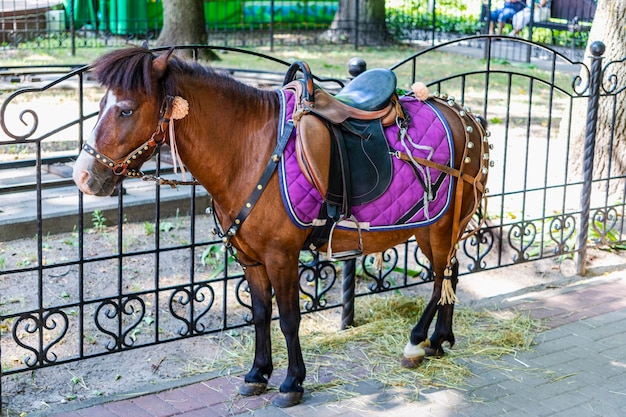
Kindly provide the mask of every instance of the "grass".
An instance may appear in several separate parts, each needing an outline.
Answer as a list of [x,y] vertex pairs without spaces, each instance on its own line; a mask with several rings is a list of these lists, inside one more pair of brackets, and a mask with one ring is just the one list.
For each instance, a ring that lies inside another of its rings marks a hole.
[[[337,322],[322,313],[303,316],[300,338],[308,375],[305,385],[312,391],[333,391],[340,397],[351,395],[346,387],[360,380],[374,379],[388,386],[415,387],[416,401],[421,387],[430,386],[463,389],[472,375],[470,365],[478,363],[493,367],[496,360],[504,355],[513,354],[531,349],[535,335],[540,329],[540,324],[525,315],[508,312],[478,311],[461,307],[456,309],[454,329],[457,343],[443,358],[426,360],[417,368],[412,370],[401,367],[400,358],[411,328],[418,320],[426,304],[424,300],[395,295],[367,297],[357,299],[355,326],[343,331],[337,330]],[[253,361],[254,335],[251,329],[228,332],[220,347],[218,355],[205,361],[190,363],[187,370],[190,374],[208,372],[231,373],[234,368],[245,370]],[[278,323],[273,324],[274,369],[286,369],[287,357],[282,335],[278,328]]]

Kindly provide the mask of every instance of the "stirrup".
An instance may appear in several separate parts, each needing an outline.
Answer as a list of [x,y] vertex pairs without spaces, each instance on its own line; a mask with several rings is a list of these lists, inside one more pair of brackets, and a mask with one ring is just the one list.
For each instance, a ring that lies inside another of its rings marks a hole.
[[[362,235],[360,224],[354,216],[355,215],[351,215],[348,219],[344,217],[339,220],[334,222],[332,226],[329,234],[327,254],[329,259],[332,261],[344,261],[356,258],[361,256],[363,252]],[[356,226],[358,233],[358,237],[359,239],[357,248],[352,250],[345,251],[333,254],[332,249],[332,239],[333,233],[337,224],[343,220],[348,220],[353,222]]]

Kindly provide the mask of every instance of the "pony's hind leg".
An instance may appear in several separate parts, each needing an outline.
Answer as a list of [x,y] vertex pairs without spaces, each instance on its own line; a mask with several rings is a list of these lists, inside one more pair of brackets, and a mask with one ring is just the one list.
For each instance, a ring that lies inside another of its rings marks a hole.
[[244,384],[240,386],[239,393],[244,396],[258,395],[266,391],[267,387],[268,381],[273,371],[270,330],[271,326],[272,304],[272,296],[271,287],[264,268],[261,266],[246,268],[245,274],[249,286],[251,297],[253,320],[255,328],[255,354],[252,369],[245,375]]
[[[443,353],[442,346],[443,342],[448,341],[450,345],[454,345],[454,335],[452,330],[453,304],[440,304],[444,279],[451,279],[453,288],[456,289],[456,284],[458,272],[458,265],[452,266],[452,277],[443,277],[447,262],[447,256],[451,246],[450,232],[451,216],[446,215],[437,223],[433,225],[428,229],[419,230],[415,235],[418,245],[424,254],[429,260],[433,268],[434,276],[433,290],[429,301],[416,326],[412,329],[409,340],[403,352],[402,365],[409,368],[417,367],[426,356],[440,355]],[[437,316],[436,326],[432,336],[428,339],[428,331],[435,316]]]
[[[453,325],[454,303],[447,303],[445,304],[439,304],[437,311],[437,318],[434,331],[430,337],[430,344],[425,350],[427,356],[441,356],[444,354],[443,343],[448,342],[452,348],[455,343],[455,337],[453,331]],[[452,265],[452,275],[444,279],[451,279],[452,287],[455,293],[458,280],[458,262]]]

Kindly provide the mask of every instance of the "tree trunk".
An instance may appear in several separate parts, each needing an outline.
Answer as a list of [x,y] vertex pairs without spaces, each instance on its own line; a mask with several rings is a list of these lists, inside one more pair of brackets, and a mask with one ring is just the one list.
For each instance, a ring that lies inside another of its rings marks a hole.
[[[353,43],[357,38],[360,45],[380,45],[388,42],[388,35],[385,18],[385,0],[339,0],[338,9],[331,25],[324,37],[333,42],[344,42]],[[357,14],[357,1],[358,3],[358,17]]]
[[[626,118],[624,101],[624,93],[620,93],[616,106],[612,97],[600,98],[598,110],[598,118],[594,162],[594,179],[618,176],[626,174]],[[626,55],[626,33],[623,29],[623,17],[626,13],[626,1],[599,0],[586,51],[585,56],[590,57],[589,47],[595,41],[602,41],[606,46],[606,51],[603,57],[603,66],[613,61],[623,59]],[[586,99],[576,99],[573,104],[572,115],[572,141],[570,159],[575,177],[582,178],[584,145],[588,103]],[[608,76],[615,75],[619,87],[623,87],[626,76],[626,65],[609,65],[602,79],[603,84],[607,89],[610,84]],[[611,181],[608,188],[609,193],[623,192],[623,183],[616,181]],[[587,80],[588,76],[584,70],[580,74],[583,80]],[[596,185],[605,189],[607,182],[600,182]],[[590,59],[586,57],[586,64],[590,68]],[[611,152],[610,142],[613,137],[613,148]],[[605,92],[601,86],[600,93]]]
[[[205,24],[203,0],[163,0],[163,28],[156,42],[157,46],[194,45],[207,45],[207,34]],[[219,59],[214,53],[210,52],[201,54],[201,58],[210,60]],[[192,52],[187,52],[180,55],[190,56]]]

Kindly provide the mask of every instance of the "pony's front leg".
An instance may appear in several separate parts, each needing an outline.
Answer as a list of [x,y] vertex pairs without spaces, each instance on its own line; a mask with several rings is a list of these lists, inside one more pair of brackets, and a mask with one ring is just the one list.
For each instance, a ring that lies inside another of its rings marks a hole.
[[[302,385],[306,375],[306,370],[302,354],[299,338],[299,329],[301,317],[299,303],[299,285],[297,277],[297,270],[296,268],[287,276],[277,279],[274,285],[277,303],[279,309],[280,321],[280,327],[286,341],[288,357],[288,366],[286,378],[281,385],[279,394],[273,399],[273,404],[278,407],[289,407],[297,404],[301,401],[304,391]],[[293,273],[296,277],[292,277]]]
[[244,383],[239,389],[239,393],[244,396],[258,395],[266,391],[268,382],[273,370],[271,346],[271,337],[272,295],[271,288],[267,274],[263,266],[248,267],[245,272],[246,278],[250,289],[253,319],[255,330],[255,354],[252,368],[245,376]]

